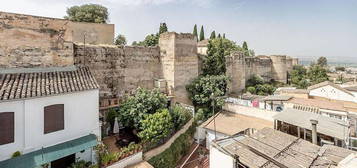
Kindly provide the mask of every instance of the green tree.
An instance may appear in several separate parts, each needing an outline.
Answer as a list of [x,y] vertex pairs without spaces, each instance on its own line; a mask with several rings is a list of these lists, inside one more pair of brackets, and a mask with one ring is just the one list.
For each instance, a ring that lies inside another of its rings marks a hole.
[[168,32],[168,29],[166,23],[164,22],[165,23],[160,23],[159,34],[159,35],[165,32]]
[[126,45],[127,43],[126,39],[124,35],[119,34],[115,39],[115,45]]
[[101,23],[106,23],[108,20],[108,12],[107,8],[101,5],[95,4],[84,4],[86,5],[77,6],[73,6],[67,9],[67,16],[63,17],[66,19],[71,20],[69,21],[82,22]]
[[172,118],[172,123],[173,121],[174,127],[177,131],[178,130],[184,125],[192,118],[191,113],[190,111],[180,105],[176,105],[172,107],[171,107],[169,111]]
[[223,37],[224,40],[226,37],[224,32]]
[[216,34],[215,31],[212,31],[211,36],[210,34],[210,39],[215,39],[216,38]]
[[306,79],[307,77],[306,78],[307,73],[307,69],[304,66],[300,65],[295,65],[294,64],[293,69],[290,74],[291,83],[295,86],[299,88],[305,88],[305,83],[302,84],[304,85],[299,85],[302,83],[300,83],[301,81]]
[[244,41],[242,47],[244,50],[249,50],[248,46],[246,41]]
[[[222,98],[219,97],[224,96],[227,90],[228,77],[224,75],[217,75],[209,76],[211,75],[207,75],[205,76],[200,76],[194,79],[190,84],[186,86],[186,90],[187,90],[189,94],[189,98],[192,100],[194,106],[198,109],[202,108],[205,113],[205,117],[208,117],[213,114],[212,111],[213,106],[215,106],[217,111],[220,109],[224,102]],[[217,98],[215,102],[213,98]]]
[[250,49],[249,51],[248,45],[246,41],[244,41],[242,47],[245,55],[247,56],[251,56],[250,53]]
[[221,38],[221,34],[219,33],[217,37],[218,38],[220,39]]
[[227,39],[217,38],[215,39],[210,39],[209,41],[207,53],[203,61],[203,69],[204,75],[216,75],[225,74],[226,71],[225,56],[229,55],[233,52],[243,50],[238,46],[234,43],[234,42]]
[[205,39],[204,30],[203,26],[201,26],[200,32],[200,36],[199,41],[201,41]]
[[327,73],[327,70],[325,68],[318,64],[317,64],[310,66],[309,71],[308,69],[307,75],[311,82],[311,84],[315,84],[323,82],[329,80]]
[[193,34],[197,39],[198,42],[198,34],[197,29],[197,25],[195,23],[193,31]]
[[248,86],[250,87],[247,87],[247,92],[251,93],[252,94],[256,94],[256,88],[252,86]]
[[163,138],[167,137],[170,134],[173,127],[172,118],[168,110],[167,109],[163,109],[153,114],[148,115],[145,119],[141,120],[141,130],[138,135],[144,142],[157,142]]
[[132,46],[137,46],[138,44],[138,42],[137,41],[133,41],[132,44]]
[[138,45],[143,46],[147,46],[145,47],[152,46],[157,46],[159,41],[159,36],[156,34],[149,34],[151,35],[147,35],[144,40],[144,41],[138,43]]
[[162,109],[166,107],[168,102],[167,97],[158,90],[157,89],[151,90],[144,89],[139,87],[136,91],[135,95],[131,96],[128,97],[122,104],[117,115],[119,120],[125,127],[139,129],[140,127],[140,121],[144,119],[150,114],[151,114],[155,113],[158,109]]
[[325,57],[319,57],[317,61],[317,64],[323,67],[327,66],[327,58]]
[[253,86],[253,87],[257,85],[261,85],[264,84],[264,81],[262,77],[258,75],[254,74],[251,78],[247,80],[247,86],[250,87],[248,86]]

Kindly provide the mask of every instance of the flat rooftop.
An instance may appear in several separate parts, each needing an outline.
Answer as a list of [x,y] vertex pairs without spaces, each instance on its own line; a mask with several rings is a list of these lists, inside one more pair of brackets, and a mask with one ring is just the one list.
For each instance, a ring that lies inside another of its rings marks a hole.
[[274,126],[273,122],[266,120],[258,118],[248,116],[235,113],[226,111],[222,111],[201,124],[201,127],[206,128],[204,129],[214,130],[214,124],[213,119],[215,119],[216,125],[216,131],[227,135],[232,136],[245,130],[249,128],[253,128],[257,130],[258,130],[262,129],[266,127],[273,128]]
[[233,157],[238,156],[239,161],[243,164],[251,168],[263,167],[272,168],[300,168],[304,167],[321,168],[333,168],[337,166],[339,162],[351,154],[356,152],[338,147],[337,146],[325,145],[321,147],[304,140],[284,133],[270,128],[265,128],[250,136],[246,136],[243,138],[234,138],[234,137],[227,139],[219,140],[213,143],[219,150]]

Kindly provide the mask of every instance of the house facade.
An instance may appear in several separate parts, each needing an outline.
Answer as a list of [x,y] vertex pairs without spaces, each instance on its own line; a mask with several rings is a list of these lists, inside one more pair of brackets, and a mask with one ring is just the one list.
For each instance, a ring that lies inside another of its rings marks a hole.
[[[11,69],[0,74],[0,167],[36,167],[45,164],[49,164],[53,168],[71,164],[76,160],[95,161],[95,153],[93,149],[101,135],[99,120],[99,86],[87,67],[73,67],[30,69]],[[15,152],[20,152],[22,156],[11,158]]]

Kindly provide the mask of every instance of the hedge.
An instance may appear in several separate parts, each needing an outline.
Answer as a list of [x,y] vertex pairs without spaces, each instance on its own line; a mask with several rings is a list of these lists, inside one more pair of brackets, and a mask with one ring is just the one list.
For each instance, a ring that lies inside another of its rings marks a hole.
[[192,138],[196,128],[196,122],[194,121],[188,130],[177,138],[171,145],[170,147],[163,152],[158,155],[151,158],[148,162],[156,168],[175,168],[178,162],[182,157],[182,156],[186,155],[190,148]]

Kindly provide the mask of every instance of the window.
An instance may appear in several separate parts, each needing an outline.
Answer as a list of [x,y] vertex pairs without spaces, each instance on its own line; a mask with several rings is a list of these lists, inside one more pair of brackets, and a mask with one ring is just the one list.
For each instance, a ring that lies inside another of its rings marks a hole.
[[44,107],[44,134],[45,134],[61,130],[65,129],[64,128],[64,105],[62,104],[54,104],[56,105],[52,105]]
[[1,112],[0,115],[0,145],[8,144],[9,143],[13,143],[14,141],[14,112]]

